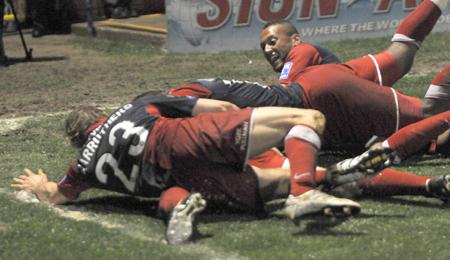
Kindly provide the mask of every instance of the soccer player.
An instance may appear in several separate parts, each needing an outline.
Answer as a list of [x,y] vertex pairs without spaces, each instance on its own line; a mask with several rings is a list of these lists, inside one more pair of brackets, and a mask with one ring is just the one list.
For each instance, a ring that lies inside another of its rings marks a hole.
[[[109,115],[94,107],[83,107],[70,113],[66,121],[66,132],[72,144],[80,150],[80,155],[71,165],[62,180],[57,183],[48,180],[46,174],[40,170],[36,174],[27,168],[10,186],[34,193],[40,201],[55,204],[60,204],[77,199],[80,193],[89,188],[100,188],[133,195],[157,197],[165,190],[174,186],[179,186],[193,193],[183,203],[189,219],[206,206],[201,196],[216,205],[251,212],[260,212],[264,210],[263,203],[268,193],[258,187],[266,187],[256,168],[244,167],[247,159],[252,158],[280,144],[284,144],[290,164],[289,182],[291,186],[285,209],[289,217],[296,219],[304,215],[324,212],[337,215],[352,215],[360,212],[360,205],[356,202],[331,196],[317,189],[318,183],[325,182],[330,173],[347,178],[353,175],[359,178],[362,172],[373,173],[373,169],[385,168],[391,149],[371,150],[320,177],[315,175],[316,155],[321,146],[320,135],[324,129],[325,119],[319,111],[281,107],[266,107],[242,110],[227,102],[189,97],[155,96],[144,94]],[[192,221],[182,221],[180,231],[166,234],[170,243],[183,243],[192,237]],[[177,215],[169,221],[176,225],[178,220],[187,220]]]
[[282,74],[289,71],[300,71],[309,66],[325,64],[337,64],[341,62],[337,56],[327,49],[320,46],[305,42],[301,40],[299,33],[293,24],[285,20],[280,20],[278,21],[273,21],[266,24],[261,34],[261,41],[260,45],[266,58],[276,72],[282,72],[282,70],[285,66],[284,72]]
[[[384,169],[372,177],[358,179],[354,174],[345,176],[359,180],[351,181],[342,174],[345,168],[349,169],[348,165],[352,164],[352,160],[345,160],[328,169],[317,167],[315,176],[316,183],[324,186],[323,190],[338,197],[353,199],[359,197],[375,197],[380,198],[399,195],[420,195],[428,197],[434,197],[447,202],[450,198],[450,175],[444,174],[440,176],[420,176],[412,173],[391,169]],[[443,132],[449,133],[450,123],[450,110],[405,127],[390,137],[382,144],[373,145],[387,147],[393,150],[398,159],[405,159],[412,153],[421,149],[421,145],[426,144]],[[269,200],[288,194],[290,184],[288,171],[281,169],[289,169],[289,160],[280,153],[269,151],[247,163],[259,171],[259,189],[264,190],[265,198]],[[179,239],[179,234],[184,230],[192,230],[192,222],[191,215],[194,207],[186,203],[191,193],[180,187],[172,187],[162,193],[159,202],[159,210],[169,216],[167,231],[167,237],[171,240]],[[341,175],[332,174],[333,169],[340,168]]]
[[[392,39],[392,44],[384,51],[375,55],[370,55],[346,62],[355,72],[359,76],[385,86],[391,86],[399,79],[410,70],[416,53],[424,39],[429,33],[448,4],[448,0],[425,0],[410,14],[401,22]],[[327,57],[332,55],[327,53],[323,54],[321,50],[302,41],[296,28],[289,21],[276,21],[267,23],[260,35],[261,48],[266,58],[276,72],[281,72],[279,79],[279,83],[286,86],[293,82],[301,71],[307,67],[314,65],[318,65],[327,63]]]
[[[218,79],[208,80],[197,80],[173,89],[168,92],[172,95],[179,96],[187,95],[228,101],[240,107],[277,106],[312,108],[323,112],[328,120],[323,137],[323,148],[327,150],[337,150],[358,153],[365,149],[367,142],[374,136],[387,138],[400,129],[412,123],[417,122],[428,116],[448,110],[450,103],[450,63],[433,79],[424,100],[405,95],[390,88],[377,86],[372,82],[357,77],[344,65],[326,65],[314,66],[306,69],[297,82],[286,88],[280,85],[265,86],[252,82],[222,80]],[[323,75],[329,75],[324,80]]]

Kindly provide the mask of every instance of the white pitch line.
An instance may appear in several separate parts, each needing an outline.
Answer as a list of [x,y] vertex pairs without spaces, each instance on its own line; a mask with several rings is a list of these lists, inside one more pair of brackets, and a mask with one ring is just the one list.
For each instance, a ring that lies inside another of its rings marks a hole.
[[8,132],[16,130],[22,127],[23,125],[31,116],[29,116],[27,117],[10,118],[6,119],[0,119],[0,135],[6,135]]
[[[67,206],[53,206],[46,204],[41,204],[46,206],[51,210],[62,217],[77,221],[84,221],[97,224],[104,228],[117,230],[127,236],[140,240],[167,245],[167,244],[162,235],[154,236],[153,232],[151,237],[141,232],[131,229],[123,224],[114,223],[98,214],[94,214],[84,211],[84,209],[73,205]],[[187,244],[189,245],[178,246],[178,250],[186,253],[187,254],[192,254],[201,255],[203,259],[228,259],[232,260],[237,259],[249,259],[241,256],[235,252],[225,252],[216,250],[204,245],[196,244]],[[0,193],[12,196],[16,199],[25,203],[39,203],[39,202],[34,195],[26,192],[14,192],[12,193],[6,189],[0,187]]]
[[[41,113],[37,115],[29,116],[16,117],[6,118],[0,118],[0,135],[6,135],[10,132],[16,130],[21,129],[25,123],[29,120],[40,120],[43,118],[62,115],[70,113],[67,111],[58,111],[60,112],[55,112]],[[112,106],[114,107],[100,107],[100,109],[114,109],[118,107],[116,106]]]

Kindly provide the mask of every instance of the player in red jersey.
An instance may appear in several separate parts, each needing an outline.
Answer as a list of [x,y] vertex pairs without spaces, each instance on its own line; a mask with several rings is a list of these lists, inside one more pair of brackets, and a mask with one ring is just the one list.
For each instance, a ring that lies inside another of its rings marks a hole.
[[[169,91],[172,96],[186,95],[223,100],[230,102],[240,107],[277,106],[312,108],[323,112],[328,120],[323,137],[323,149],[328,150],[343,150],[358,153],[365,149],[365,144],[375,136],[386,138],[390,136],[401,128],[418,121],[426,117],[449,109],[450,102],[450,63],[434,78],[424,101],[417,98],[405,95],[391,88],[379,87],[374,83],[360,78],[353,74],[351,69],[344,65],[323,65],[310,67],[301,74],[296,83],[287,88],[278,85],[264,86],[253,82],[218,80],[196,80],[191,83],[180,86]],[[426,105],[435,102],[432,106]]]
[[307,214],[326,212],[341,215],[357,214],[360,210],[359,204],[350,200],[333,197],[317,189],[318,184],[326,182],[330,174],[348,178],[358,170],[354,178],[360,178],[360,171],[372,173],[374,168],[385,168],[390,149],[378,149],[366,153],[321,176],[311,176],[316,167],[316,155],[321,146],[320,135],[326,122],[320,111],[280,107],[266,107],[241,110],[227,102],[189,97],[153,96],[145,93],[108,116],[102,111],[89,106],[70,112],[66,122],[66,132],[73,145],[80,149],[80,155],[71,165],[64,177],[59,183],[48,181],[46,174],[40,171],[36,174],[25,168],[24,174],[14,179],[13,187],[32,192],[43,202],[58,204],[77,199],[80,193],[89,188],[100,188],[138,196],[157,197],[165,190],[177,186],[194,193],[186,198],[170,217],[167,235],[169,242],[176,244],[189,240],[192,235],[192,218],[205,207],[204,197],[215,205],[254,213],[264,211],[264,200],[274,196],[274,192],[266,189],[272,186],[257,168],[246,167],[246,161],[280,144],[284,144],[291,169],[287,179],[291,186],[285,209],[287,214],[294,219]]
[[[329,180],[338,175],[327,175],[327,170],[319,167],[316,170],[315,178],[317,183],[324,185],[323,189],[332,194],[339,197],[353,198],[358,197],[375,197],[379,198],[400,195],[419,195],[438,198],[447,201],[450,197],[450,175],[445,174],[440,176],[422,176],[407,172],[391,169],[386,169],[382,170],[375,176],[355,181],[349,181],[341,186],[337,183],[346,181],[341,179],[336,181]],[[443,132],[449,134],[450,122],[450,110],[410,125],[402,129],[390,137],[382,144],[373,145],[388,147],[393,150],[398,159],[404,159],[423,148],[423,145],[427,144],[436,137]],[[280,153],[269,151],[258,158],[249,161],[249,164],[257,168],[269,169],[262,179],[268,179],[267,184],[260,187],[267,190],[270,186],[268,193],[268,198],[274,198],[282,194],[287,194],[289,190],[289,172],[278,169],[289,169],[289,160]],[[171,212],[176,205],[183,207],[182,200],[189,195],[189,192],[180,187],[174,187],[165,191],[161,196],[159,207],[162,212]],[[345,164],[349,160],[346,160],[333,167],[338,167]],[[322,180],[329,179],[325,182]],[[329,186],[331,182],[333,185]]]
[[[361,77],[375,82],[380,85],[391,86],[399,79],[410,70],[412,64],[416,53],[420,45],[431,30],[448,4],[448,0],[425,0],[409,15],[402,21],[392,39],[392,44],[384,51],[375,55],[369,55],[362,58],[352,60],[347,62],[347,65],[353,68],[356,74]],[[269,22],[264,28],[260,35],[261,47],[267,60],[272,66],[274,70],[281,73],[279,80],[280,84],[287,85],[294,81],[298,74],[308,66],[331,63],[336,63],[331,53],[325,52],[307,43],[303,42],[296,28],[289,21],[276,21],[274,22]]]
[[[448,139],[449,127],[448,120],[450,115],[447,111],[422,121],[420,100],[397,92],[389,88],[374,87],[375,83],[360,78],[351,73],[347,73],[348,68],[340,65],[320,65],[306,69],[305,83],[299,81],[302,87],[298,84],[293,84],[289,89],[281,86],[264,86],[250,82],[215,80],[198,80],[169,91],[173,95],[190,95],[230,101],[240,107],[265,105],[298,106],[315,107],[332,116],[328,121],[323,140],[323,147],[343,149],[348,148],[364,149],[366,142],[374,135],[389,137],[384,145],[390,147],[396,151],[399,158],[403,159],[427,145],[440,134]],[[419,176],[409,173],[387,169],[369,181],[361,180],[332,190],[336,195],[347,196],[355,194],[354,190],[370,194],[381,194],[386,191],[385,196],[394,195],[422,195],[442,197],[449,197],[449,178],[445,176],[437,178]],[[283,156],[274,154],[261,158],[262,162],[253,160],[250,164],[263,168],[280,167],[285,160]],[[445,89],[449,84],[450,66],[446,66],[434,79],[432,86]],[[449,101],[448,96],[441,91],[426,93],[430,97],[440,101],[445,100]],[[322,175],[321,170],[310,169],[310,175],[305,175],[305,182]],[[323,77],[323,70],[328,67],[333,67],[337,74],[326,74],[331,78],[329,83]],[[359,98],[353,100],[348,93],[349,89]],[[329,92],[328,86],[338,90]],[[318,71],[310,76],[307,71]],[[404,126],[403,130],[396,132],[399,128]],[[275,178],[284,178],[279,175]],[[170,197],[168,192],[165,197]],[[392,95],[397,98],[394,101]]]

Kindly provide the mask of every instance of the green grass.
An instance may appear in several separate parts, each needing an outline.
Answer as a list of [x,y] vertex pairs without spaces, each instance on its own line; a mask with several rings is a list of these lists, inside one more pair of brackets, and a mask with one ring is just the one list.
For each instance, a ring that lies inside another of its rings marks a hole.
[[[50,116],[37,115],[29,119],[19,129],[0,133],[0,259],[264,259],[450,259],[448,247],[450,210],[449,205],[432,198],[406,196],[382,199],[365,199],[361,201],[363,210],[360,215],[342,223],[325,221],[318,219],[306,219],[296,226],[286,219],[274,216],[261,219],[249,215],[229,214],[207,214],[200,217],[199,231],[204,235],[194,244],[180,247],[168,246],[164,241],[164,222],[155,215],[156,201],[149,199],[138,199],[103,191],[93,190],[83,194],[79,203],[58,210],[43,204],[26,203],[15,199],[9,185],[13,177],[19,175],[24,167],[45,169],[51,179],[57,180],[63,175],[76,152],[62,138],[64,114]],[[276,76],[265,63],[259,51],[255,51],[220,54],[207,54],[185,55],[171,54],[146,46],[77,39],[67,43],[91,54],[114,58],[135,60],[138,65],[141,61],[141,56],[155,61],[157,68],[148,75],[139,70],[136,74],[146,80],[156,79],[162,89],[191,78],[214,75],[222,77],[273,82]],[[443,60],[449,60],[450,52],[446,46],[450,33],[438,33],[428,38],[417,58],[416,64],[428,66],[426,72],[409,75],[398,83],[399,90],[412,95],[422,96],[429,82],[440,68],[432,65]],[[387,46],[387,38],[324,44],[345,60],[364,54],[378,51]],[[399,169],[425,175],[437,175],[448,173],[450,159],[437,157],[427,157],[425,161],[418,157],[405,163]],[[81,210],[81,220],[76,220],[72,209]],[[56,82],[62,79],[49,71],[47,76]]]

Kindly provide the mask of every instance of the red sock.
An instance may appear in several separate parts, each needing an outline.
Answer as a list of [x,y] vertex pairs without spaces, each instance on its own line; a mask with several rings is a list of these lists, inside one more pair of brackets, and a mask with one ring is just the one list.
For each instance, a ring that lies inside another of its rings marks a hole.
[[248,164],[262,169],[281,168],[286,158],[285,156],[273,150],[269,150],[260,155],[253,159],[249,160],[248,159]]
[[357,182],[360,188],[362,188],[364,194],[374,196],[380,197],[384,197],[398,195],[427,195],[428,193],[426,190],[426,182],[431,178],[424,176],[419,176],[411,173],[405,172],[400,171],[392,169],[385,169],[377,175],[373,177],[361,180]]
[[439,86],[448,87],[450,88],[450,63],[446,65],[443,70],[441,70],[439,74],[432,80],[432,84],[435,85]]
[[445,68],[441,70],[439,74],[435,76],[430,85],[425,95],[425,98],[429,99],[440,100],[445,103],[445,102],[450,103],[450,62]]
[[450,111],[447,111],[422,120],[402,128],[387,139],[388,146],[394,150],[395,150],[396,154],[400,159],[404,159],[429,145],[432,140],[436,139],[438,135],[449,129],[450,115]]
[[167,216],[170,214],[173,209],[179,202],[191,194],[186,190],[184,188],[178,187],[175,186],[168,189],[163,192],[160,196],[160,198],[158,208],[160,212]]
[[315,180],[316,185],[325,183],[326,179],[326,174],[327,170],[325,169],[316,169]]
[[317,159],[317,153],[320,146],[320,139],[316,132],[309,127],[301,125],[298,125],[291,129],[285,140],[285,150],[290,163],[291,181],[291,195],[297,196],[310,190],[316,187],[315,178]]
[[431,31],[442,13],[439,7],[438,7],[433,3],[429,0],[424,0],[421,4],[417,6],[415,10],[408,15],[399,25],[395,34],[392,40],[395,41],[402,41],[402,38],[406,37],[417,42],[422,42],[425,38]]

